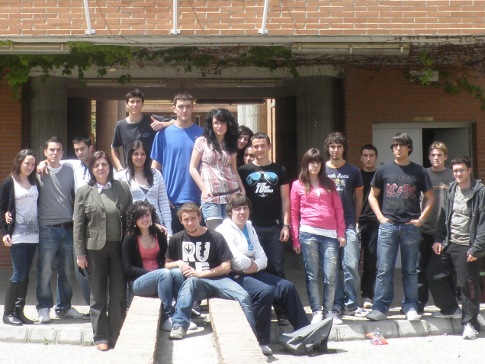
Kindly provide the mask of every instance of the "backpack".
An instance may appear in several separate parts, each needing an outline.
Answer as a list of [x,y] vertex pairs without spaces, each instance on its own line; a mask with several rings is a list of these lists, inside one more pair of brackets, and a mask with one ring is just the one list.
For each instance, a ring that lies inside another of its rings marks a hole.
[[289,351],[297,355],[311,355],[317,353],[322,353],[328,351],[327,345],[329,336],[332,326],[332,318],[328,318],[326,319],[314,324],[310,324],[292,333],[284,333],[279,338],[279,343]]

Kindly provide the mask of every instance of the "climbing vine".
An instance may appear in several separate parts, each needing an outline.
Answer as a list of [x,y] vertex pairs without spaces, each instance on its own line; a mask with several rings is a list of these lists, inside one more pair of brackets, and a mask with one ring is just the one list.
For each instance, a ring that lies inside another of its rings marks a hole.
[[[460,62],[456,62],[451,72],[450,68],[437,70],[440,76],[437,84],[434,84],[437,86],[441,87],[444,91],[454,95],[460,94],[464,92],[474,97],[481,102],[481,109],[485,111],[485,93],[483,87],[473,82],[475,77],[473,73],[478,71],[475,67],[464,67]],[[420,60],[422,67],[419,72],[414,74],[411,78],[412,80],[417,81],[424,86],[430,86],[435,85],[431,82],[433,72],[437,72],[433,68],[434,63],[431,57],[424,52],[420,54]],[[475,63],[475,66],[483,66],[483,63]]]
[[[191,47],[175,47],[163,49],[155,49],[108,45],[96,45],[84,42],[68,42],[67,46],[71,52],[64,54],[49,54],[45,55],[25,54],[12,54],[0,56],[0,75],[4,76],[15,91],[27,82],[32,70],[37,70],[46,76],[56,71],[67,77],[77,73],[78,82],[84,86],[86,82],[85,75],[87,70],[94,69],[99,78],[106,76],[109,69],[115,67],[126,70],[117,80],[120,84],[129,83],[132,77],[129,71],[133,64],[141,68],[151,65],[161,67],[176,67],[179,71],[188,72],[197,69],[205,76],[209,74],[220,74],[225,68],[234,67],[261,67],[271,71],[284,67],[288,68],[290,74],[296,77],[298,73],[290,49],[283,47],[240,46],[211,48]],[[10,42],[5,42],[1,45],[8,45]]]

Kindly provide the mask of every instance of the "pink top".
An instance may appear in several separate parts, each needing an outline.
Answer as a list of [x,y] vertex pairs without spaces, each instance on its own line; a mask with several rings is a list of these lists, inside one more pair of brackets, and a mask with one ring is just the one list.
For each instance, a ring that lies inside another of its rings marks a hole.
[[292,185],[290,194],[291,210],[291,232],[293,239],[293,247],[300,247],[299,234],[299,230],[300,224],[322,229],[331,230],[336,230],[339,238],[345,237],[345,225],[343,208],[340,197],[336,191],[330,192],[320,186],[316,189],[312,187],[309,193],[307,194],[304,187],[297,179]]
[[148,271],[153,271],[157,269],[159,269],[158,258],[160,248],[157,239],[155,241],[155,245],[153,248],[149,249],[144,248],[138,237],[138,245],[142,261],[143,267],[145,269]]

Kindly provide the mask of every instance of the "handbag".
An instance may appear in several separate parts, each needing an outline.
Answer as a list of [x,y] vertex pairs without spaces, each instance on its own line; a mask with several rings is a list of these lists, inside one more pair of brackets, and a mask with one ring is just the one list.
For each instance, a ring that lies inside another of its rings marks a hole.
[[329,335],[332,327],[332,318],[328,318],[326,319],[314,324],[310,324],[291,333],[284,333],[279,338],[279,343],[289,351],[297,355],[313,355],[317,353],[323,353],[328,351],[328,347],[327,347]]

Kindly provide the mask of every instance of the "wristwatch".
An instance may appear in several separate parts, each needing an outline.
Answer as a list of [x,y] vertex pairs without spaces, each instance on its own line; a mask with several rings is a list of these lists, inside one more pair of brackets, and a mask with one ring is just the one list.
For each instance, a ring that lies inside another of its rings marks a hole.
[[284,224],[283,227],[287,227],[289,230],[291,225],[289,224]]

